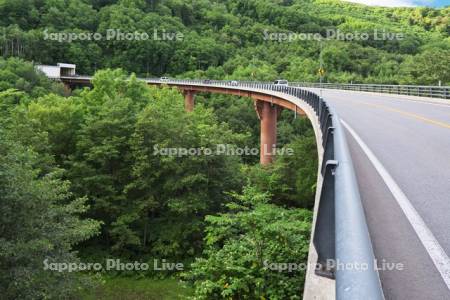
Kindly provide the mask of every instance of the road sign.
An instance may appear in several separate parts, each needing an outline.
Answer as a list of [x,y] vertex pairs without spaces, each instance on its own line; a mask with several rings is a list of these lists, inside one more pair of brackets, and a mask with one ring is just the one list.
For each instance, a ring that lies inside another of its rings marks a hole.
[[325,72],[324,68],[319,68],[318,72],[320,76],[324,76]]

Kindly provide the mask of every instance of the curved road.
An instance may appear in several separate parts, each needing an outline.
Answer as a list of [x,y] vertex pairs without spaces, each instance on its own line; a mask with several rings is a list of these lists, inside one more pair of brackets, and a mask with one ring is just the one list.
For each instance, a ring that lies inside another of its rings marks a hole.
[[[450,118],[450,102],[435,103],[431,100],[392,95],[323,89],[322,93],[323,99],[337,112],[346,131],[347,137],[375,256],[380,268],[379,272],[384,294],[386,299],[421,299],[450,300]],[[72,80],[90,82],[90,77],[64,78]],[[320,89],[308,89],[320,95]]]
[[[393,95],[331,90],[322,89],[322,96],[338,113],[345,128],[375,254],[380,266],[385,261],[385,268],[379,271],[381,281],[386,299],[450,299],[450,262],[448,258],[450,254],[450,104],[439,104],[426,101],[416,101]],[[396,270],[389,270],[393,263],[401,263]],[[309,89],[319,94],[318,89]]]

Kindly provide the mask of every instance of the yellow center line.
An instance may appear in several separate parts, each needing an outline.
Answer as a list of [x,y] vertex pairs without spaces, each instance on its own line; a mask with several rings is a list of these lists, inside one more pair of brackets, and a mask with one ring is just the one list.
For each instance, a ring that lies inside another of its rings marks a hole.
[[365,105],[383,109],[389,111],[396,112],[403,115],[414,118],[423,122],[439,126],[441,127],[450,129],[450,124],[448,123],[443,122],[424,117],[420,115],[393,108],[386,106],[378,104],[369,103],[361,101],[354,102],[356,103],[363,104]]

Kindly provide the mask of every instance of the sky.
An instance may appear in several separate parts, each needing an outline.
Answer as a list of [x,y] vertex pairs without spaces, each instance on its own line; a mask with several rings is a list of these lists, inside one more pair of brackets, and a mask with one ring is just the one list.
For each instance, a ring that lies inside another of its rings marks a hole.
[[405,7],[422,6],[441,7],[445,6],[450,5],[450,0],[343,0],[345,1],[359,3],[368,5],[381,6],[398,7],[402,6]]

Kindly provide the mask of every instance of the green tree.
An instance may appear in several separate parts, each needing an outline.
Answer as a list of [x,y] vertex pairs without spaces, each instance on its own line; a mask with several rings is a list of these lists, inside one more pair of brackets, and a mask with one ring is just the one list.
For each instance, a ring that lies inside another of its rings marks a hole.
[[440,80],[442,85],[450,85],[450,49],[445,49],[447,50],[436,48],[438,49],[428,49],[421,53],[413,57],[410,57],[403,62],[401,66],[401,73],[404,77],[401,79],[402,83],[426,84],[433,85],[437,85]]
[[192,270],[185,274],[185,278],[194,283],[196,299],[301,299],[305,270],[299,270],[292,272],[271,269],[271,264],[290,263],[300,264],[306,263],[308,252],[311,221],[312,215],[310,211],[301,209],[285,209],[269,203],[269,194],[259,192],[255,187],[247,186],[241,194],[234,194],[235,200],[227,205],[229,212],[206,217],[207,222],[205,242],[206,246],[202,257],[197,259],[192,265]]
[[50,92],[62,94],[62,85],[52,83],[49,79],[35,71],[33,64],[29,63],[17,58],[12,58],[6,59],[0,58],[0,92],[11,88],[26,92],[28,96],[35,97],[42,96]]
[[290,143],[285,145],[284,149],[292,150],[293,155],[279,155],[271,166],[260,166],[258,165],[247,167],[246,172],[249,178],[250,182],[256,186],[261,190],[272,194],[271,202],[275,204],[287,207],[298,207],[312,209],[314,204],[316,183],[317,179],[317,167],[318,163],[316,145],[314,136],[307,135],[300,138],[296,138]]
[[80,288],[86,286],[89,282],[88,278],[71,273],[46,270],[44,261],[62,263],[77,263],[78,259],[73,249],[74,245],[95,235],[99,227],[99,222],[89,219],[80,220],[80,214],[87,212],[86,198],[74,198],[69,191],[70,182],[60,180],[60,172],[49,173],[42,176],[40,170],[35,168],[37,154],[29,148],[9,139],[2,128],[0,136],[0,208],[2,212],[0,219],[0,263],[2,270],[0,277],[0,293],[4,299],[58,299],[63,295],[68,298],[78,293]]
[[[116,225],[121,227],[125,217],[123,215],[132,204],[128,200],[124,192],[125,187],[131,179],[131,167],[133,163],[130,142],[139,110],[152,100],[150,89],[144,83],[139,81],[133,76],[127,78],[121,70],[108,70],[98,72],[93,80],[94,89],[83,91],[78,99],[71,99],[81,104],[81,109],[74,105],[69,110],[72,114],[71,120],[74,124],[63,122],[61,127],[68,127],[76,131],[75,151],[67,163],[67,175],[73,183],[73,189],[76,194],[81,196],[88,195],[91,206],[89,215],[104,222],[102,229],[102,238],[107,243],[99,242],[121,253],[122,246],[129,244],[138,244],[132,234],[117,233]],[[73,135],[60,131],[57,135],[58,140],[69,138],[69,142],[73,144]],[[77,116],[80,109],[84,112],[82,124],[77,125]],[[47,130],[51,133],[62,128],[54,128],[58,124],[55,119],[52,126]],[[59,108],[66,108],[62,101]],[[35,113],[32,106],[31,113]]]
[[56,163],[60,166],[64,166],[71,155],[74,155],[76,151],[76,140],[77,134],[83,122],[83,111],[81,106],[74,97],[66,98],[52,94],[50,94],[33,101],[29,104],[26,111],[26,118],[32,121],[35,129],[42,132],[46,132],[48,136],[48,140],[51,154],[55,157]]
[[141,238],[142,246],[158,256],[188,258],[200,251],[204,216],[221,210],[221,204],[229,201],[229,197],[223,191],[239,190],[241,178],[238,157],[223,155],[206,155],[202,153],[187,155],[170,155],[159,152],[163,148],[176,149],[210,149],[215,152],[218,144],[236,145],[243,137],[230,131],[226,125],[218,123],[213,113],[198,104],[192,113],[185,113],[181,95],[175,91],[162,89],[155,93],[155,99],[139,114],[133,138],[133,181],[127,186],[128,196],[140,204],[143,216],[136,225],[136,230]]

